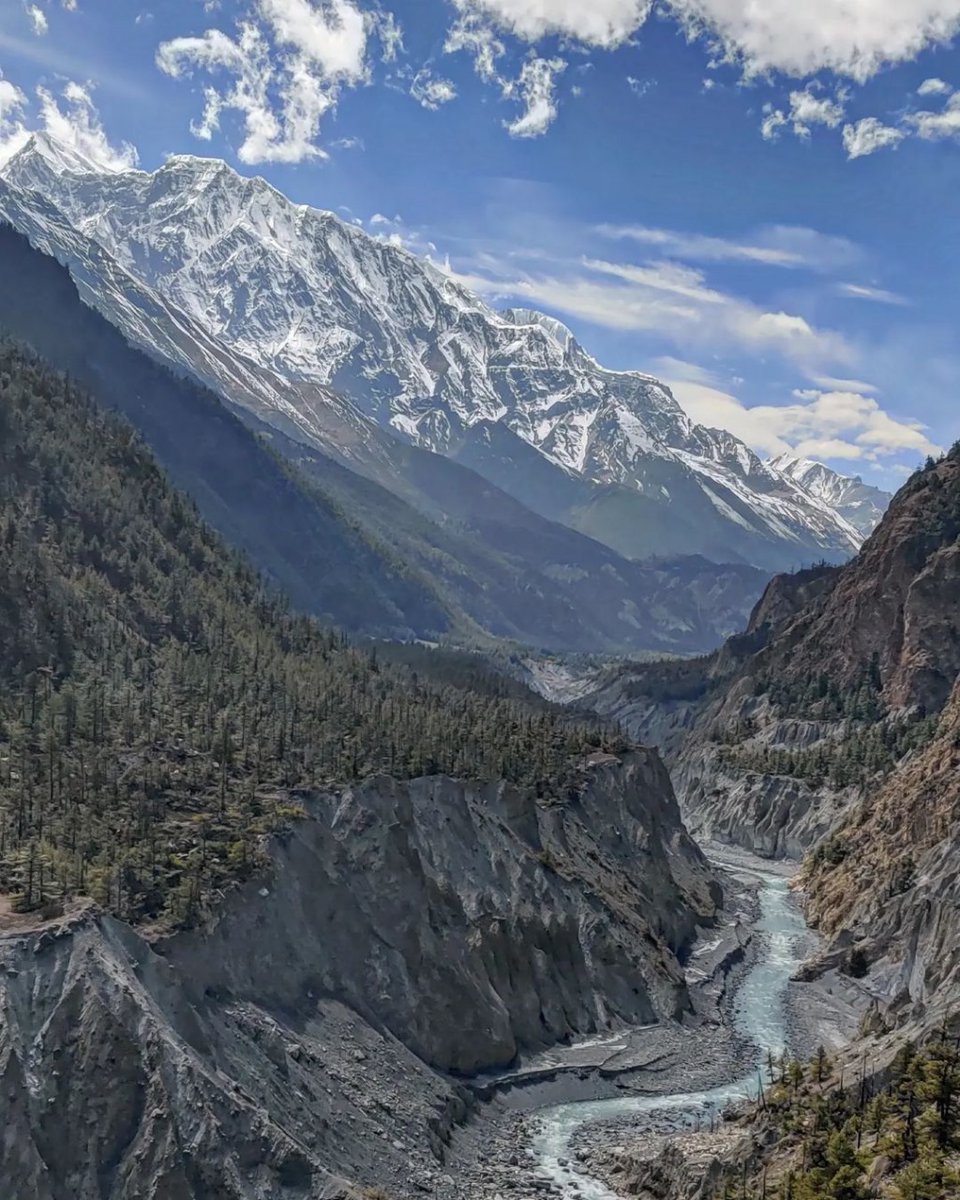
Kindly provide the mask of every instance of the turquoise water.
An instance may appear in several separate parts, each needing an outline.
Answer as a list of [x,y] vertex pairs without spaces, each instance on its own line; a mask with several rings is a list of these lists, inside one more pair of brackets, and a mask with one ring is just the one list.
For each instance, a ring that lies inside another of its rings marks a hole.
[[585,1200],[619,1200],[606,1186],[561,1164],[568,1156],[572,1136],[584,1123],[642,1115],[669,1114],[675,1118],[679,1113],[693,1121],[725,1108],[730,1102],[744,1098],[751,1090],[756,1096],[758,1068],[764,1066],[768,1053],[781,1054],[787,1047],[787,1025],[786,1002],[789,980],[799,965],[807,932],[805,922],[791,895],[787,879],[751,870],[751,874],[761,877],[760,916],[754,930],[761,940],[761,951],[739,987],[735,1003],[735,1021],[738,1032],[755,1047],[755,1063],[745,1077],[711,1089],[660,1096],[630,1097],[568,1104],[546,1109],[539,1113],[542,1125],[533,1145],[539,1161],[539,1172],[559,1186],[563,1195]]

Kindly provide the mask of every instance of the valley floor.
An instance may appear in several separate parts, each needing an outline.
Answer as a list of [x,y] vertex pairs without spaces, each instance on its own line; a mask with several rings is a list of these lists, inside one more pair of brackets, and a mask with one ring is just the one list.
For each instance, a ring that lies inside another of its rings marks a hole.
[[[763,887],[776,880],[781,892],[794,867],[761,860],[742,851],[710,844],[706,849],[714,864],[724,872],[728,899],[723,925],[704,932],[685,965],[695,1009],[681,1026],[656,1025],[591,1039],[530,1057],[508,1072],[471,1083],[483,1105],[479,1114],[456,1138],[448,1170],[458,1179],[463,1200],[516,1196],[561,1196],[568,1200],[603,1200],[627,1193],[617,1190],[625,1146],[633,1157],[659,1156],[670,1142],[682,1136],[688,1152],[712,1158],[733,1133],[723,1132],[719,1105],[712,1113],[677,1103],[692,1094],[726,1096],[735,1081],[749,1078],[758,1061],[757,1038],[748,1036],[742,1010],[747,1005],[761,1008],[761,1020],[782,1025],[783,1044],[794,1054],[807,1056],[820,1044],[837,1048],[854,1035],[866,999],[851,981],[829,976],[809,984],[783,978],[783,996],[769,996],[770,1014],[764,1013],[765,988],[776,982],[778,970],[789,975],[817,950],[817,939],[793,916],[800,935],[788,949],[793,958],[785,964],[783,935],[764,928],[761,898]],[[721,1133],[706,1137],[706,1131],[717,1124]]]

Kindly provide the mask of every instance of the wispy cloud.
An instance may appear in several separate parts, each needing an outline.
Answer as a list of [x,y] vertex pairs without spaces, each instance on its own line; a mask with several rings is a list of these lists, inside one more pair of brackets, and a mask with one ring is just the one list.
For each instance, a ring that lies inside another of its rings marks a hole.
[[568,65],[562,58],[547,59],[534,57],[525,62],[517,79],[506,83],[503,90],[506,97],[519,99],[523,107],[521,113],[513,120],[504,124],[511,136],[519,138],[537,137],[545,133],[557,116],[556,80]]
[[784,268],[804,268],[816,271],[829,271],[850,265],[861,257],[860,249],[847,239],[822,234],[815,230],[796,226],[768,226],[752,232],[745,238],[726,238],[640,225],[618,225],[600,224],[593,231],[605,238],[632,242],[653,247],[667,255],[701,263],[720,262],[742,262]]
[[[777,309],[769,309],[709,284],[701,270],[675,262],[653,262],[639,265],[596,258],[573,260],[546,258],[537,261],[534,256],[500,258],[489,254],[477,258],[464,269],[453,272],[465,285],[496,302],[520,301],[532,306],[538,305],[607,329],[653,333],[685,352],[695,348],[778,355],[808,373],[854,362],[857,355],[840,332],[816,327],[801,315]],[[525,270],[518,270],[518,262],[523,261]]]
[[453,82],[447,79],[435,77],[429,68],[423,68],[415,76],[411,83],[410,94],[422,107],[435,111],[443,105],[456,99],[457,91]]
[[851,283],[842,283],[837,286],[837,290],[840,295],[850,298],[889,305],[905,306],[911,303],[904,297],[891,291],[881,288]]

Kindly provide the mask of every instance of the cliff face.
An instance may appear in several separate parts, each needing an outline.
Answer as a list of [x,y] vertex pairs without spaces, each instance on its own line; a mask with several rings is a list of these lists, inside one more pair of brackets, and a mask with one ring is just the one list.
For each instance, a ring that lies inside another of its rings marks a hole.
[[342,794],[305,799],[309,816],[273,846],[271,874],[228,895],[212,927],[151,942],[135,930],[90,908],[39,930],[0,924],[0,1114],[7,1135],[0,1142],[0,1175],[26,1180],[22,1195],[41,1200],[90,1200],[133,1195],[159,1200],[271,1200],[339,1194],[343,1177],[405,1197],[427,1183],[440,1197],[458,1195],[440,1167],[450,1126],[465,1113],[464,1093],[441,1072],[472,1072],[508,1062],[522,1049],[626,1023],[672,1018],[689,1003],[678,959],[699,921],[710,920],[720,895],[704,860],[684,832],[665,770],[653,752],[585,765],[579,788],[565,802],[541,802],[521,789],[432,777],[403,784],[377,778]]
[[850,564],[828,577],[832,584],[803,606],[795,617],[787,616],[751,670],[783,673],[793,680],[823,674],[839,687],[855,687],[867,666],[875,663],[880,691],[887,707],[895,709],[918,705],[935,712],[946,703],[960,666],[960,551],[955,544],[960,534],[960,453],[955,452],[939,464],[914,476],[897,496],[877,530]]
[[896,1022],[917,1021],[929,1025],[960,1001],[960,680],[941,718],[937,737],[926,749],[906,760],[877,793],[862,800],[836,832],[829,856],[820,856],[808,869],[806,881],[811,919],[831,938],[830,956],[841,959],[855,948],[862,955],[861,968],[870,970],[870,986]]
[[169,952],[187,973],[233,993],[267,1000],[276,1009],[295,1006],[306,990],[339,997],[371,1021],[377,1021],[437,1069],[469,1073],[509,1063],[520,1050],[611,1025],[679,1016],[688,1000],[675,956],[692,938],[696,921],[711,918],[718,895],[704,861],[683,830],[665,769],[656,754],[639,752],[622,760],[609,757],[586,768],[578,794],[563,803],[540,803],[528,792],[502,785],[466,784],[438,776],[401,784],[385,778],[309,803],[311,818],[277,848],[269,904],[256,899],[225,909],[213,935],[224,949],[209,969],[209,932],[178,936]]
[[800,857],[836,828],[877,772],[910,747],[908,726],[926,714],[940,713],[960,672],[960,457],[955,451],[943,461],[919,473],[905,486],[858,557],[845,568],[819,568],[773,581],[755,611],[747,632],[731,640],[703,669],[708,682],[689,730],[672,752],[677,790],[688,826],[697,834],[739,844],[765,855]]

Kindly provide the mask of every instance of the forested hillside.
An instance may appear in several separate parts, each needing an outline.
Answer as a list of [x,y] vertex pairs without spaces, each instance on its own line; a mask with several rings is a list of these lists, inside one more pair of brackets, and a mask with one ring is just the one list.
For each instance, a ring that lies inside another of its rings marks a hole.
[[547,794],[565,788],[575,756],[605,740],[599,726],[570,722],[533,699],[508,694],[494,684],[476,691],[475,666],[462,678],[447,664],[442,682],[401,662],[379,662],[374,649],[354,649],[309,619],[299,617],[202,523],[193,505],[171,486],[135,434],[21,349],[7,344],[0,353],[0,882],[20,906],[33,907],[82,890],[127,918],[190,921],[211,891],[252,869],[262,836],[298,813],[290,790],[336,784],[383,771],[401,778],[441,772],[534,785]]
[[873,1075],[865,1059],[851,1079],[820,1049],[809,1064],[786,1057],[769,1060],[765,1093],[755,1108],[740,1120],[761,1127],[754,1143],[776,1142],[774,1151],[762,1156],[752,1171],[735,1168],[715,1200],[947,1200],[960,1194],[960,1055],[956,1033],[942,1029],[921,1047],[904,1042],[883,1075]]

